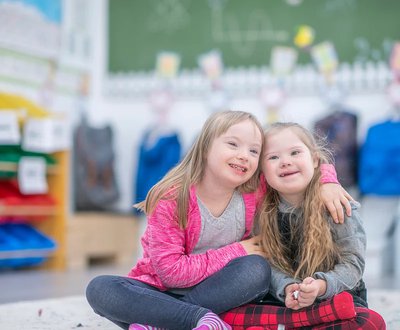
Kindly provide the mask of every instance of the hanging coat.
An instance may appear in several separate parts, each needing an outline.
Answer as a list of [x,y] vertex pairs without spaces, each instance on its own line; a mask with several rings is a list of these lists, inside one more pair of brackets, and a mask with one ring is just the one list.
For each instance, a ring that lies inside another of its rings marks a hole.
[[159,180],[163,178],[166,173],[180,161],[181,151],[181,145],[177,133],[173,132],[167,135],[161,135],[153,141],[149,141],[151,138],[151,130],[147,130],[142,139],[139,149],[138,162],[134,195],[134,204],[143,201],[146,197],[148,192]]

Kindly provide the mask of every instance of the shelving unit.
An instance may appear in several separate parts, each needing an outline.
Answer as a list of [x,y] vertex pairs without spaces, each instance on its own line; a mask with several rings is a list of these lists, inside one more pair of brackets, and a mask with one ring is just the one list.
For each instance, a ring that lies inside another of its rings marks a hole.
[[[57,245],[55,252],[49,255],[46,261],[38,267],[42,268],[62,270],[66,268],[66,232],[67,210],[67,198],[68,170],[69,152],[65,151],[52,154],[57,161],[57,165],[50,165],[47,172],[47,177],[49,188],[49,193],[57,203],[53,206],[31,205],[23,205],[13,206],[2,204],[0,199],[0,216],[35,216],[43,218],[39,221],[33,221],[29,223],[38,230],[55,241]],[[5,164],[0,162],[0,170],[9,169],[17,170],[18,164],[9,162]],[[32,255],[36,254],[32,251]]]
[[69,163],[69,152],[64,151],[55,153],[54,155],[57,161],[57,167],[47,176],[51,196],[56,200],[56,206],[51,215],[47,215],[47,218],[37,223],[36,227],[41,231],[53,239],[57,244],[57,248],[56,250],[43,265],[44,268],[61,270],[66,268],[66,234],[67,212],[67,194]]
[[[46,179],[48,187],[47,198],[54,200],[54,204],[50,205],[42,204],[34,204],[28,197],[26,203],[18,201],[18,205],[12,205],[5,200],[0,198],[0,216],[3,221],[0,221],[0,226],[7,222],[5,217],[16,219],[33,227],[56,243],[56,247],[51,249],[41,251],[32,249],[10,250],[0,251],[0,260],[10,259],[13,255],[31,258],[36,257],[41,254],[45,257],[45,261],[33,267],[50,269],[61,270],[66,268],[66,248],[67,216],[68,208],[67,204],[69,169],[69,158],[70,154],[69,149],[48,154],[52,158],[51,162],[46,162]],[[0,170],[4,175],[0,177],[1,181],[18,178],[19,160],[17,156],[15,160],[0,160]],[[7,104],[7,98],[3,96],[2,100],[5,104],[0,103],[0,108],[11,109],[18,109],[17,104]],[[24,108],[28,108],[30,104],[28,100]],[[21,155],[26,155],[24,150]],[[10,100],[14,97],[10,95]],[[2,152],[0,148],[0,157]],[[36,106],[32,104],[32,108]],[[43,157],[48,157],[43,154]],[[24,101],[25,99],[19,98]]]

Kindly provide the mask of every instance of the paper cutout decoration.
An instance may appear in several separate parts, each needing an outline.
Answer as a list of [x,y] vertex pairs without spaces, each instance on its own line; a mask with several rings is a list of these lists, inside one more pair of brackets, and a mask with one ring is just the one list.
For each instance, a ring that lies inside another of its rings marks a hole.
[[200,67],[205,74],[207,78],[211,80],[211,81],[219,79],[222,74],[223,70],[223,64],[221,54],[219,51],[215,50],[209,52],[199,56],[198,61]]
[[338,62],[338,58],[333,44],[329,41],[325,41],[312,47],[311,50],[311,55],[315,64],[316,64],[317,68],[322,74],[326,75],[330,75],[337,70]]
[[285,76],[289,74],[293,69],[297,61],[297,51],[291,47],[277,46],[272,49],[271,57],[271,61],[270,65],[273,73],[278,76]]
[[164,78],[172,78],[176,77],[179,69],[180,63],[180,57],[178,54],[171,52],[162,52],[157,55],[157,57],[156,70],[159,76],[163,77]]
[[309,46],[314,42],[315,34],[314,29],[311,27],[307,25],[302,25],[298,27],[297,32],[294,39],[294,43],[297,47],[301,48],[305,48]]
[[396,79],[400,81],[400,42],[396,42],[393,46],[393,47],[390,58],[390,64],[391,70],[392,70],[396,77]]

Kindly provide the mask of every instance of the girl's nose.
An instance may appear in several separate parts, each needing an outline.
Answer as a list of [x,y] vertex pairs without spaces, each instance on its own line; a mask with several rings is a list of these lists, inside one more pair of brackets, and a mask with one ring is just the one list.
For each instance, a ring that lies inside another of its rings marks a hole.
[[248,160],[249,156],[248,152],[245,150],[239,150],[238,154],[238,158],[241,160]]
[[289,159],[285,158],[281,158],[281,161],[280,165],[281,167],[285,167],[291,165],[291,163]]

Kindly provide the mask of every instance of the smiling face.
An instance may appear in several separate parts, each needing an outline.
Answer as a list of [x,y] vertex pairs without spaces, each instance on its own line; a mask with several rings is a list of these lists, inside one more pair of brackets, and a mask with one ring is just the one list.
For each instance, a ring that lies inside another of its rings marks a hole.
[[234,189],[241,185],[250,179],[257,169],[262,145],[262,135],[259,128],[250,120],[245,120],[230,127],[226,132],[215,138],[211,144],[208,154],[207,161],[207,165],[204,172],[203,180],[211,184],[230,189]]
[[280,196],[292,205],[297,206],[302,200],[306,189],[313,177],[315,169],[318,165],[318,161],[317,157],[313,155],[308,147],[301,138],[301,135],[298,129],[290,128],[274,129],[266,136],[264,153],[262,161],[262,169],[268,184],[270,186],[279,192]]

